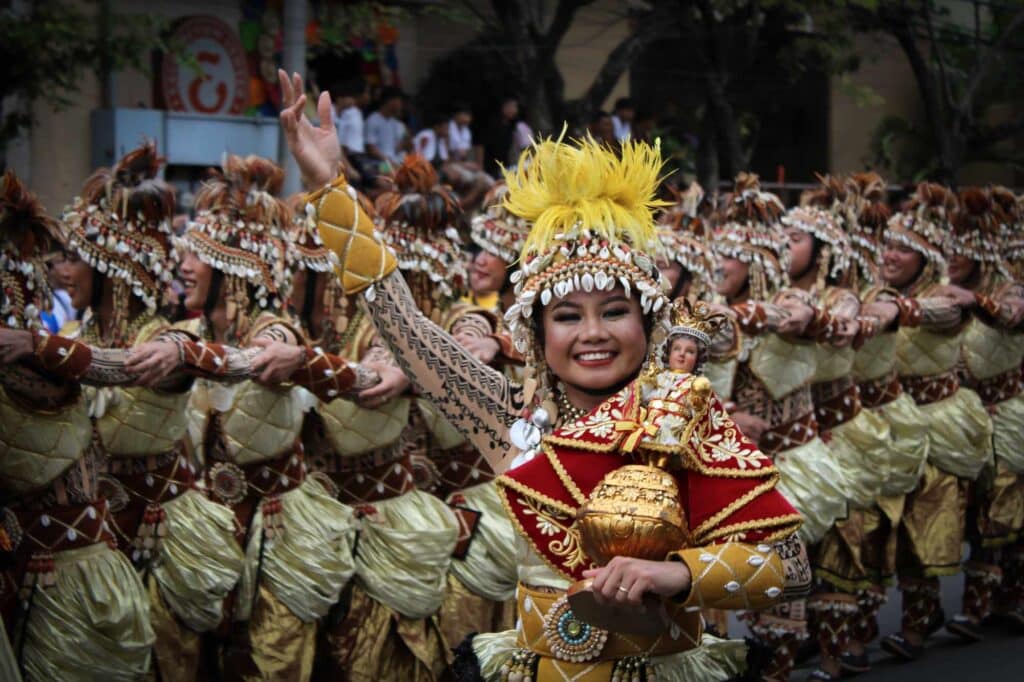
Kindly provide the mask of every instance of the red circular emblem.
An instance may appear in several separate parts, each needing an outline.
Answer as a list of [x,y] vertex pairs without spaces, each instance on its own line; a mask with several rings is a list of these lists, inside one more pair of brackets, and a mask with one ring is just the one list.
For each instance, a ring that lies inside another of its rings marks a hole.
[[179,46],[189,60],[168,53],[163,56],[161,68],[162,89],[166,105],[170,110],[210,114],[241,114],[247,104],[249,75],[245,52],[237,34],[229,25],[216,17],[203,15],[184,18],[175,28],[170,38],[171,45]]

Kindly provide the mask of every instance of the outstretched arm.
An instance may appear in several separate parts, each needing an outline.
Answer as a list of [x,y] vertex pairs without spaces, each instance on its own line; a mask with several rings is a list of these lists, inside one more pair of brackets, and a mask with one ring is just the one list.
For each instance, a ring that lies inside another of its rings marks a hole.
[[521,393],[518,386],[509,382],[505,376],[476,359],[453,338],[421,313],[400,273],[392,272],[360,298],[360,304],[372,318],[380,337],[389,347],[399,365],[416,386],[485,457],[496,472],[507,470],[507,460],[513,449],[508,439],[508,428],[518,417],[522,408]]

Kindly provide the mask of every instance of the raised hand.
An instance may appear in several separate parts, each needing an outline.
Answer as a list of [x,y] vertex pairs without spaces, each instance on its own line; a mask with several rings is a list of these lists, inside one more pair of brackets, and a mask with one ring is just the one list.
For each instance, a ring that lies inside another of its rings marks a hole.
[[331,100],[329,92],[325,91],[320,94],[317,104],[319,127],[314,127],[304,114],[306,99],[302,77],[296,73],[290,77],[284,70],[279,69],[278,74],[282,92],[282,108],[279,118],[289,148],[299,167],[307,187],[314,188],[327,184],[336,177],[341,157],[341,150],[336,131],[331,119]]

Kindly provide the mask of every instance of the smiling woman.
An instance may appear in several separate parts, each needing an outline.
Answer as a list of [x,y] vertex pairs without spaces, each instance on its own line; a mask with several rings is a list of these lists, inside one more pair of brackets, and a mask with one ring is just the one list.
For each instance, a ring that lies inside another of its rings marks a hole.
[[561,380],[560,389],[570,404],[588,410],[596,407],[601,401],[637,375],[646,355],[647,345],[642,312],[636,297],[627,297],[621,286],[609,291],[579,291],[544,309],[542,313],[543,347],[545,360],[552,373]]
[[[589,139],[574,144],[546,141],[526,153],[509,183],[505,207],[533,225],[513,278],[515,299],[506,316],[517,350],[527,358],[526,378],[521,386],[479,363],[421,314],[388,253],[374,239],[371,223],[351,220],[352,194],[342,178],[316,176],[317,169],[332,168],[336,144],[299,117],[301,96],[281,116],[289,146],[307,177],[325,185],[311,196],[324,243],[339,256],[339,275],[348,292],[356,294],[406,373],[502,475],[498,478],[501,500],[517,532],[519,630],[480,635],[459,648],[459,679],[612,680],[629,673],[672,679],[728,679],[743,670],[744,644],[703,638],[700,607],[747,608],[768,605],[784,595],[786,569],[774,545],[793,535],[800,518],[773,488],[778,475],[770,462],[741,434],[703,384],[683,372],[662,388],[663,399],[648,403],[647,382],[659,375],[660,363],[649,364],[649,342],[663,335],[668,307],[650,249],[658,249],[651,209],[661,163],[658,149],[627,142],[618,157]],[[635,535],[649,559],[617,553],[610,559],[588,552],[572,519],[591,499],[606,474],[628,482],[631,471],[653,461],[662,462],[675,491],[663,501],[680,511],[683,541],[659,551],[642,532]],[[658,633],[628,634],[599,620],[607,607],[638,606],[647,602],[665,625]],[[585,618],[570,601],[568,587],[587,578],[594,580],[587,603],[601,607]],[[702,562],[711,557],[729,571],[708,573]],[[674,436],[689,423],[695,435],[682,443]]]

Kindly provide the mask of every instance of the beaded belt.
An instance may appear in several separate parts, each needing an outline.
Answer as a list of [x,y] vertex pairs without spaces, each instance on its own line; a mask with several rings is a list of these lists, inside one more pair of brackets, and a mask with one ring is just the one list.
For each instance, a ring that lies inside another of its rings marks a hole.
[[440,476],[440,486],[442,491],[454,492],[493,480],[495,476],[478,450],[470,445],[464,445],[443,452],[434,459]]
[[670,623],[665,632],[658,635],[620,634],[603,630],[585,623],[576,618],[571,609],[565,592],[550,592],[531,589],[520,582],[517,590],[518,612],[522,624],[517,637],[517,646],[543,658],[553,658],[568,662],[587,663],[642,656],[660,656],[684,652],[700,645],[703,627],[700,612],[688,610],[680,605],[666,602]]
[[918,405],[925,405],[941,401],[954,395],[960,386],[954,369],[944,373],[920,377],[901,377],[901,381],[904,388],[913,398]]
[[896,400],[902,393],[902,387],[899,377],[893,372],[888,375],[874,380],[863,381],[859,385],[860,398],[863,407],[869,409],[876,408]]
[[784,424],[771,427],[762,434],[759,443],[760,450],[769,456],[773,456],[786,450],[808,443],[816,437],[818,432],[816,419],[813,412],[809,412],[801,417]]
[[857,385],[848,378],[844,378],[836,381],[813,385],[812,389],[815,395],[815,415],[820,431],[828,431],[856,417],[862,406]]
[[[101,477],[100,488],[108,498],[114,530],[123,542],[121,546],[135,563],[148,560],[154,556],[161,539],[166,536],[166,513],[162,504],[174,499],[196,486],[195,469],[179,450],[167,456],[148,458],[144,460],[118,458],[110,461],[110,474]],[[146,471],[133,471],[143,461],[151,466]]]
[[399,459],[370,467],[354,472],[349,471],[342,474],[330,474],[338,489],[338,499],[343,503],[353,506],[364,505],[396,497],[416,489],[410,455],[406,454]]
[[117,547],[117,542],[108,524],[109,512],[106,500],[101,497],[89,504],[55,505],[43,511],[8,511],[4,521],[5,528],[15,549],[17,563],[25,569],[22,581],[22,599],[27,598],[27,593],[33,586],[50,587],[56,584],[56,569],[54,554],[104,543],[113,550]]
[[1013,369],[995,376],[978,382],[976,389],[984,405],[992,405],[1015,397],[1024,391],[1024,383],[1019,369]]
[[243,466],[228,462],[220,461],[209,467],[206,473],[207,486],[213,499],[229,506],[237,505],[250,496],[254,498],[276,496],[297,488],[302,484],[306,476],[302,447],[297,445],[293,450],[277,458]]

